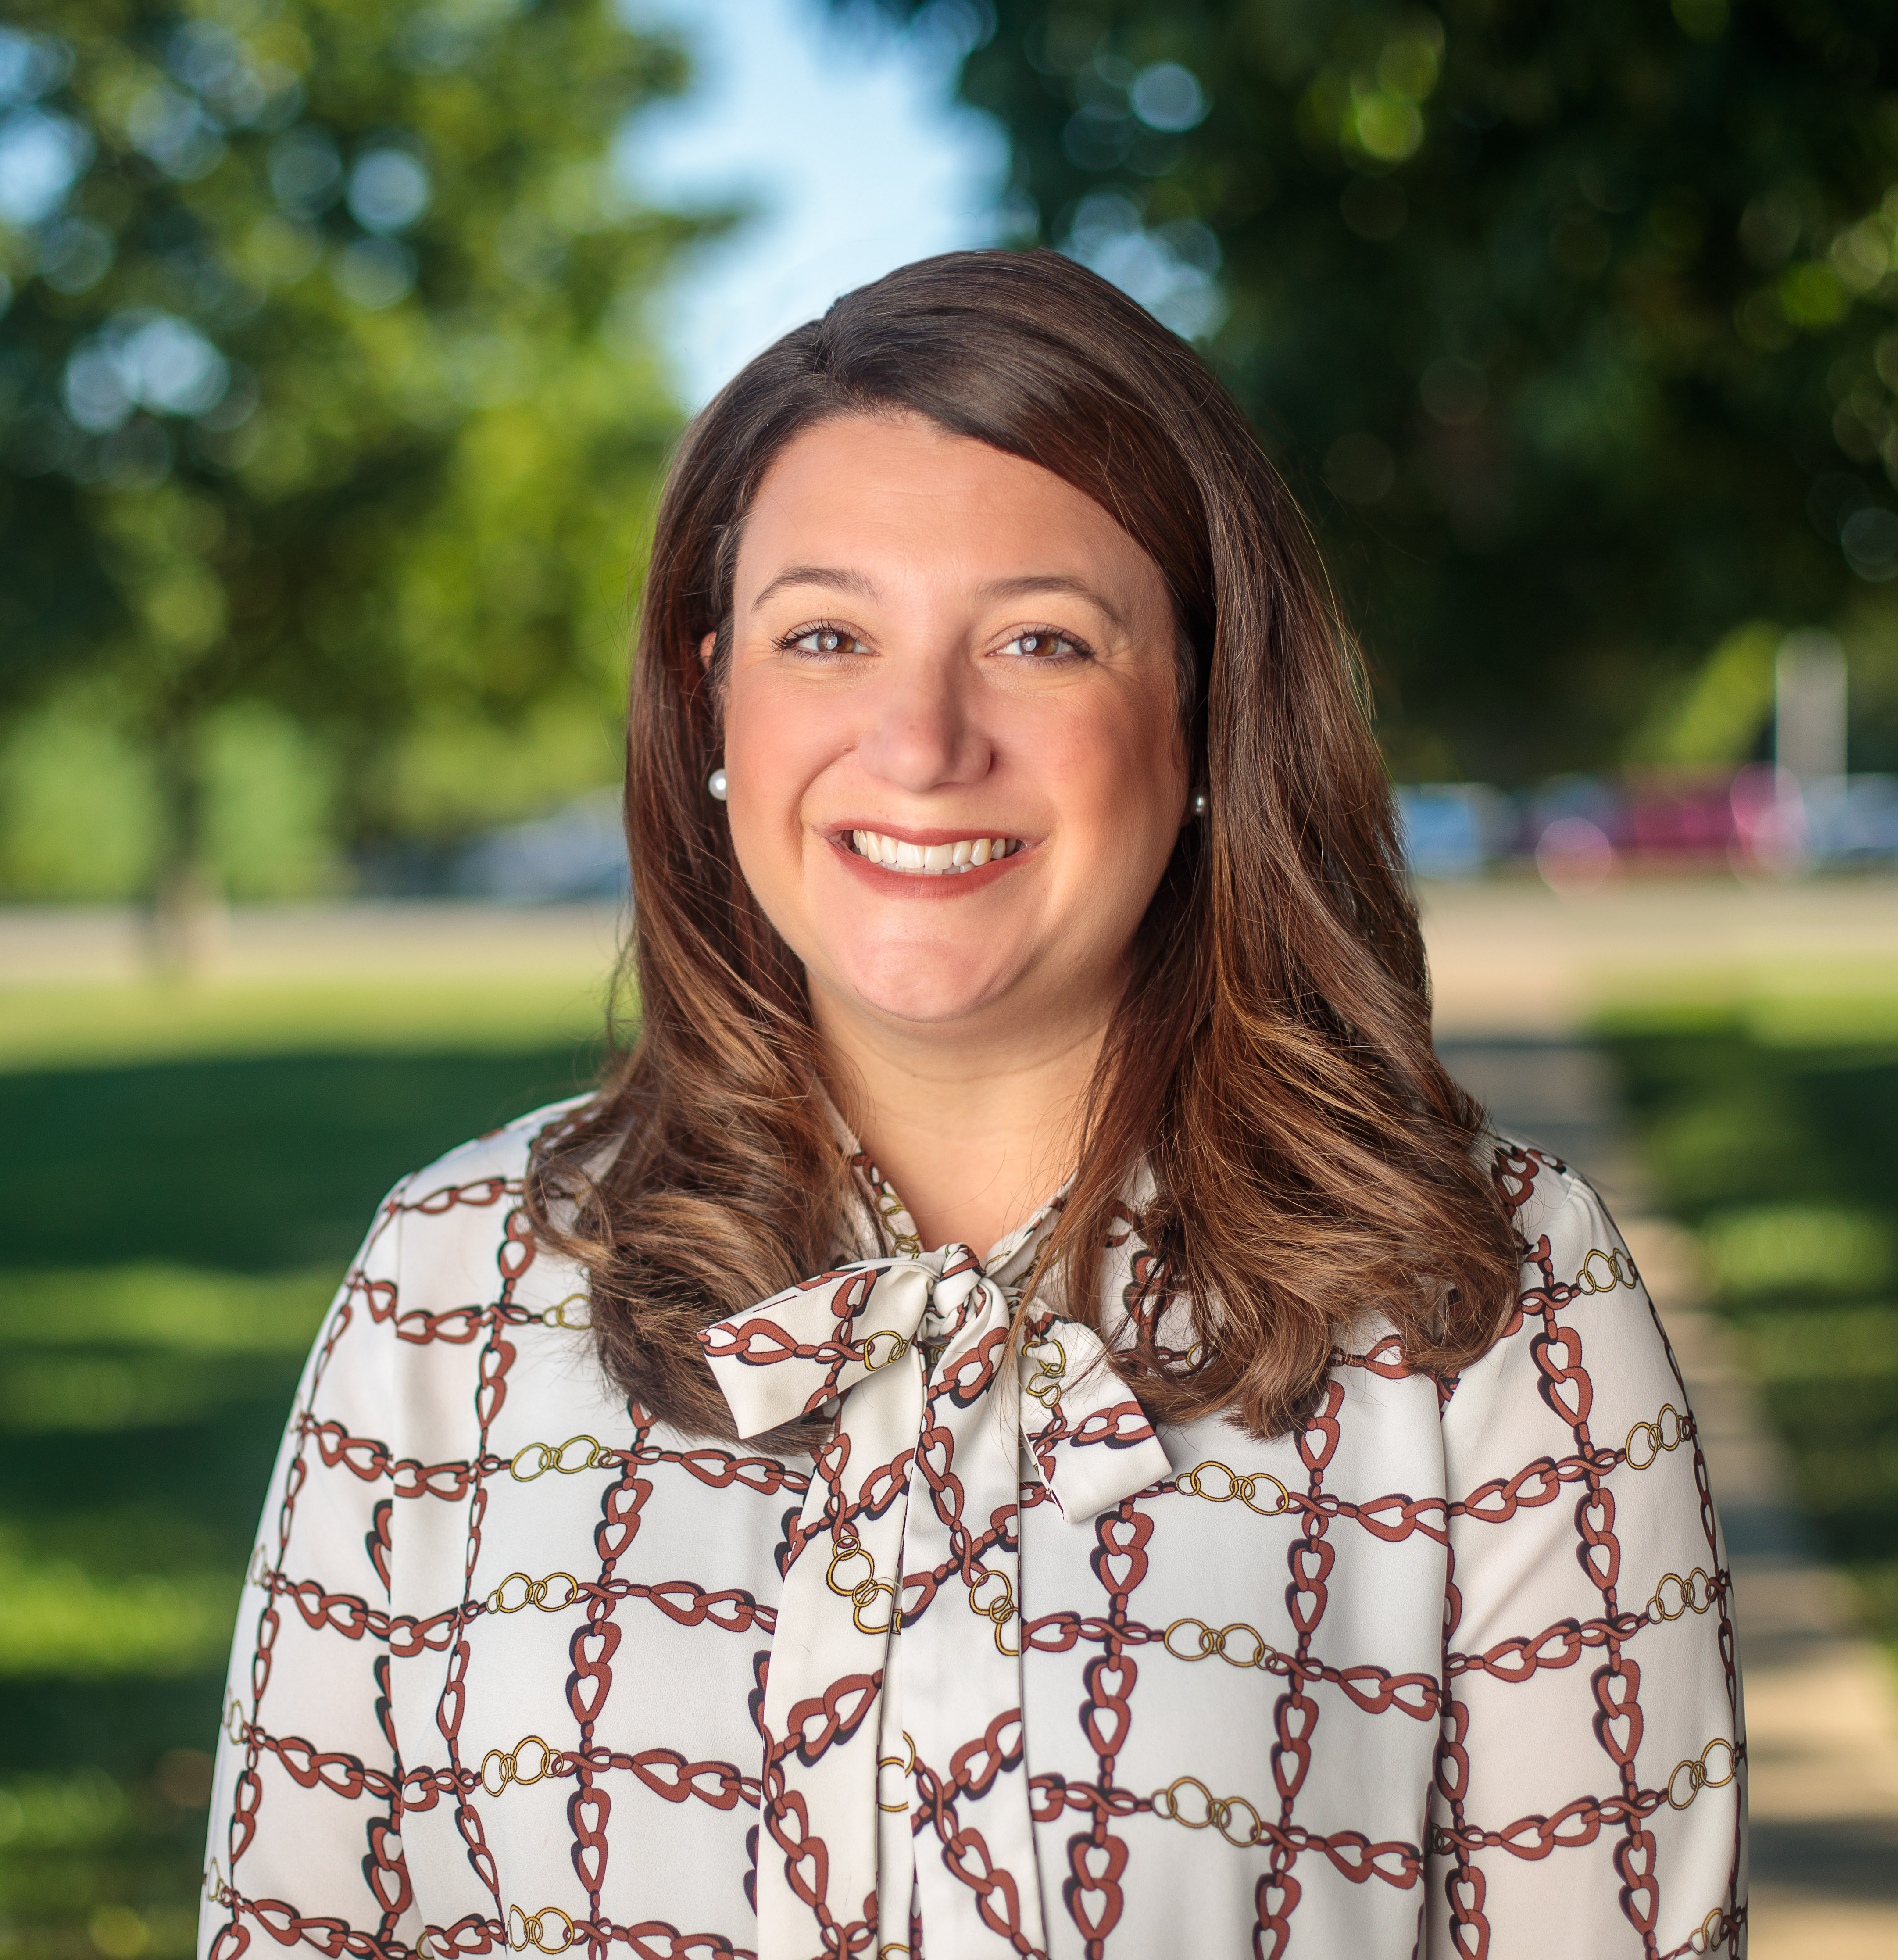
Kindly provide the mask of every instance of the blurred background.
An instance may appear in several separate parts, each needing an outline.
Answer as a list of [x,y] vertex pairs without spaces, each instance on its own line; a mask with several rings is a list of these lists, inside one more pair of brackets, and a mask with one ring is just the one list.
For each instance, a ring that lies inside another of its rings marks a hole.
[[658,472],[683,421],[751,353],[892,265],[959,245],[1050,243],[1095,267],[1207,352],[1302,498],[1364,646],[1430,937],[1445,1053],[1509,1127],[1575,1155],[1623,1214],[1689,1376],[1734,1550],[1753,1720],[1758,1955],[1898,1954],[1898,14],[1883,0],[0,0],[0,1165],[11,1232],[0,1252],[0,1955],[175,1955],[189,1949],[230,1613],[301,1352],[375,1201],[393,1178],[469,1133],[583,1083],[596,1059],[625,898],[615,811],[624,656]]

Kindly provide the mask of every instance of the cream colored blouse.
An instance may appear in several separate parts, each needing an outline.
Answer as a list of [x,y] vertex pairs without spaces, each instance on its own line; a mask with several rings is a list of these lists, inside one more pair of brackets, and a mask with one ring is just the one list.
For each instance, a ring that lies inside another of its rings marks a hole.
[[[1546,1155],[1498,1147],[1524,1256],[1519,1306],[1489,1352],[1451,1385],[1409,1374],[1389,1331],[1368,1316],[1303,1433],[1258,1443],[1224,1419],[1155,1431],[1086,1328],[1038,1306],[1011,1350],[1016,1294],[1060,1201],[989,1252],[922,1248],[900,1201],[867,1163],[836,1268],[707,1330],[707,1354],[743,1436],[821,1408],[835,1422],[814,1461],[679,1433],[613,1391],[593,1357],[580,1273],[536,1246],[520,1207],[523,1172],[547,1111],[449,1154],[386,1200],[323,1327],[296,1398],[239,1613],[208,1852],[201,1948],[220,1958],[300,1944],[332,1955],[556,1952],[656,1960],[1307,1956],[1319,1960],[1740,1952],[1744,1942],[1741,1723],[1727,1570],[1682,1379],[1628,1252],[1591,1188]],[[1111,1346],[1141,1309],[1143,1249],[1132,1231],[1111,1248],[1102,1323]]]

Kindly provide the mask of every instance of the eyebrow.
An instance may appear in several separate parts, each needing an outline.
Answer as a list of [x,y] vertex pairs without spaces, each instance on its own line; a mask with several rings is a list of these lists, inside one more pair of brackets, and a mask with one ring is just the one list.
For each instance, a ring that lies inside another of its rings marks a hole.
[[877,595],[874,582],[863,573],[847,568],[812,565],[795,565],[784,568],[763,587],[752,603],[754,611],[781,589],[797,586],[818,586],[874,599]]
[[1028,574],[992,582],[981,589],[981,597],[989,599],[1010,599],[1046,594],[1064,594],[1078,597],[1095,606],[1117,627],[1125,625],[1122,611],[1097,589],[1076,576],[1057,573]]
[[[1048,594],[1069,594],[1090,603],[1117,627],[1125,624],[1121,609],[1083,580],[1067,574],[1028,574],[991,582],[980,589],[979,597],[991,601]],[[876,584],[866,574],[850,568],[798,564],[782,569],[763,587],[752,603],[754,611],[779,590],[796,586],[815,586],[873,599],[878,596]]]

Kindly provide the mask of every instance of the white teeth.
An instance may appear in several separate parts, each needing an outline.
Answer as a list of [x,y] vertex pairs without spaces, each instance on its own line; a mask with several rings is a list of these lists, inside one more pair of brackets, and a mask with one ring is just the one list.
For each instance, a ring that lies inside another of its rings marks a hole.
[[856,853],[872,862],[908,873],[930,876],[953,875],[1006,858],[1020,848],[1018,841],[1005,838],[965,838],[951,843],[920,845],[868,830],[854,830],[849,834]]

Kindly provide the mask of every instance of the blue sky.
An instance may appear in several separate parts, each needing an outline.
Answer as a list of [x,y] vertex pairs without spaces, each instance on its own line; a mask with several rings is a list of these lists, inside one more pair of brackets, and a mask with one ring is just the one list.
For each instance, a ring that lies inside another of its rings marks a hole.
[[928,253],[993,241],[1009,168],[1006,141],[992,119],[954,100],[955,27],[973,8],[939,7],[933,30],[901,34],[862,8],[841,21],[823,0],[624,0],[628,18],[674,26],[691,50],[697,80],[687,97],[645,112],[629,126],[618,154],[622,174],[642,196],[685,209],[742,202],[755,212],[736,231],[694,250],[663,303],[660,323],[683,399],[696,408],[744,361],[783,332],[822,312],[838,294]]

